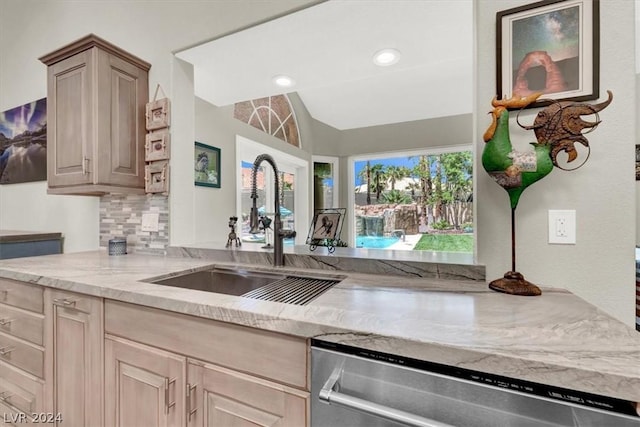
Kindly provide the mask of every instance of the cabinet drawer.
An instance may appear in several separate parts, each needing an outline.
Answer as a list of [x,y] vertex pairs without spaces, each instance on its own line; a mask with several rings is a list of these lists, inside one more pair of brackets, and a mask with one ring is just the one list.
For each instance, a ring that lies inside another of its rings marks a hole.
[[29,312],[20,310],[0,303],[0,331],[31,342],[38,345],[43,345],[43,328],[44,320],[43,316]]
[[39,349],[9,336],[0,333],[0,360],[22,369],[38,377],[42,378],[43,374],[44,352]]
[[10,305],[39,313],[43,313],[43,288],[39,286],[8,279],[0,278],[0,303]]
[[[44,388],[42,382],[7,364],[0,362],[0,414],[4,413],[8,415],[2,420],[11,425],[24,425],[25,421],[30,420],[31,413],[43,412],[43,404]],[[24,414],[23,419],[19,414]]]
[[268,331],[156,309],[108,300],[105,304],[105,332],[212,363],[252,374],[307,390],[307,347],[305,339]]

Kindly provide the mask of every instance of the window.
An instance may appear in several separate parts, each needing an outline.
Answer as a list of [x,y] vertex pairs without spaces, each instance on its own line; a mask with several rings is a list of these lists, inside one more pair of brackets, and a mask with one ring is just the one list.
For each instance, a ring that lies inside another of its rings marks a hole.
[[353,185],[352,203],[353,209],[352,245],[356,247],[401,250],[427,250],[439,252],[450,252],[473,253],[472,169],[473,157],[470,148],[463,151],[457,146],[455,150],[405,153],[356,157],[351,159],[350,166]]
[[339,186],[338,177],[338,157],[317,156],[313,156],[313,191],[314,201],[313,206],[314,210],[323,209],[335,208],[339,207],[339,197],[338,190]]
[[234,118],[242,121],[266,133],[274,136],[296,147],[300,147],[300,138],[296,118],[287,95],[277,95],[269,97],[236,103],[234,107]]
[[[273,243],[272,223],[265,236],[264,226],[260,233],[254,234],[249,233],[250,211],[253,201],[251,197],[251,171],[256,157],[261,154],[268,154],[272,156],[280,173],[279,204],[282,223],[284,229],[293,229],[297,231],[296,243],[304,243],[309,222],[308,184],[309,186],[308,171],[309,167],[308,162],[267,146],[237,135],[236,140],[236,159],[239,164],[238,185],[239,193],[237,199],[237,216],[243,220],[240,229],[240,237],[244,242]],[[267,162],[263,162],[256,175],[257,200],[258,214],[264,216],[273,221],[275,204],[275,195],[273,170]],[[286,243],[295,243],[291,241]]]

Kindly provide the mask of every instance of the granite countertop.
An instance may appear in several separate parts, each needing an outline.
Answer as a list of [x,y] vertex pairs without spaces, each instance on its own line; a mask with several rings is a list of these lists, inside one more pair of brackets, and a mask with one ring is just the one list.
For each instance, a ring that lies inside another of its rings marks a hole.
[[[200,269],[212,265],[231,266],[236,264],[205,259],[144,255],[108,256],[104,250],[92,252],[13,259],[0,261],[0,277],[24,281],[147,306],[309,338],[314,338],[484,372],[633,401],[640,402],[640,334],[569,292],[561,289],[545,288],[541,297],[516,297],[490,291],[483,281],[344,273],[345,279],[308,305],[298,306],[156,285],[143,281],[153,277]],[[306,270],[297,272],[327,274],[327,271]],[[296,272],[293,267],[281,267],[277,270]]]
[[63,233],[57,232],[28,231],[18,230],[0,230],[0,243],[17,242],[25,242],[60,239]]

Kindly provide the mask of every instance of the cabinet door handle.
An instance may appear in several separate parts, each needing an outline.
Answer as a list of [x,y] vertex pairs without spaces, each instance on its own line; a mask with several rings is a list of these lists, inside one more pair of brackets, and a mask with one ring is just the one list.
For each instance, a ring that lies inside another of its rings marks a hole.
[[187,421],[190,422],[191,418],[197,411],[197,407],[194,409],[192,409],[192,404],[197,404],[196,399],[196,391],[197,385],[187,384],[186,389],[186,396],[187,398],[186,403],[188,419]]
[[170,388],[171,384],[175,384],[176,380],[176,378],[171,379],[165,378],[165,413],[168,414],[171,408],[175,406],[176,405],[176,401],[171,402],[170,399]]
[[83,175],[88,174],[88,165],[89,159],[85,156],[83,156],[82,163],[82,173]]
[[10,324],[16,319],[4,318],[2,319],[0,319],[0,326],[5,326]]
[[54,304],[59,306],[66,307],[75,307],[77,300],[65,298],[54,298],[53,301]]
[[0,357],[4,357],[5,356],[10,355],[11,352],[15,350],[15,347],[10,346],[7,346],[0,348]]

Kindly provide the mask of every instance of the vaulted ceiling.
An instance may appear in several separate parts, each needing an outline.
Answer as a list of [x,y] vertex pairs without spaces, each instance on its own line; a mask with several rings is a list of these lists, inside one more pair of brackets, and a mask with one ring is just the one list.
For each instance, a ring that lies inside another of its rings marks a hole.
[[[431,118],[471,113],[473,96],[473,43],[472,0],[369,0],[353,1],[331,0],[280,18],[177,53],[178,57],[193,64],[196,95],[218,106],[222,106],[285,92],[297,92],[314,118],[338,129],[348,129]],[[372,59],[375,52],[391,47],[401,52],[399,63],[381,68],[374,64]],[[273,84],[273,76],[287,75],[295,79],[295,85],[287,90]]]

